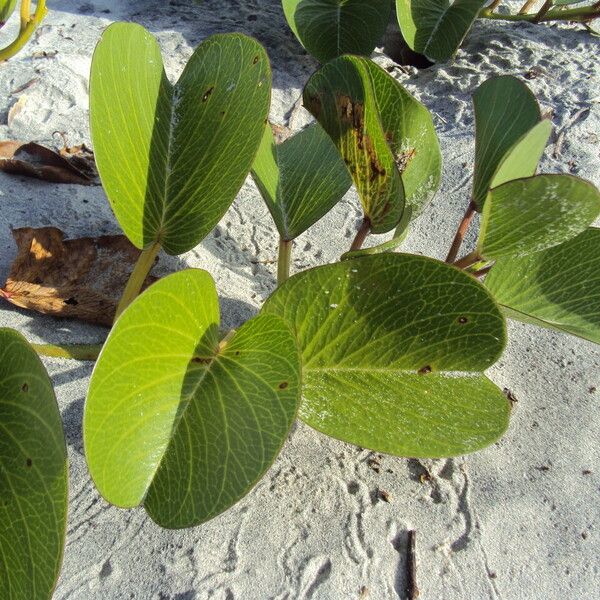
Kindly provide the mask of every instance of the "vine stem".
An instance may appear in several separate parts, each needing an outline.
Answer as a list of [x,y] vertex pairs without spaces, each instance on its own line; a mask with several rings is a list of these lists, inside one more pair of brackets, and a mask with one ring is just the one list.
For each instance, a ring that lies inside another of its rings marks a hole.
[[293,241],[280,238],[279,244],[278,265],[277,282],[278,286],[282,285],[290,276],[290,266]]
[[145,280],[148,275],[161,248],[160,242],[154,242],[152,245],[142,251],[131,274],[116,311],[114,319],[114,322],[139,294]]
[[20,11],[20,30],[18,36],[11,44],[0,50],[0,63],[6,61],[20,51],[30,39],[34,32],[41,23],[47,14],[46,0],[38,0],[35,12],[31,17],[30,7],[31,3],[30,0],[22,0]]
[[370,232],[371,226],[370,220],[366,215],[362,221],[360,228],[359,228],[350,248],[350,251],[355,251],[360,250],[363,244]]
[[445,262],[452,263],[455,261],[467,231],[471,223],[476,211],[476,205],[472,200],[468,206],[457,230]]
[[519,14],[528,14],[529,11],[535,4],[537,0],[526,0],[526,1],[521,8],[518,13]]
[[92,345],[63,345],[41,344],[31,344],[34,350],[40,355],[50,357],[71,359],[83,361],[96,361],[102,348],[102,344]]
[[597,3],[593,5],[563,10],[560,7],[548,10],[540,15],[544,7],[536,13],[522,14],[502,14],[493,12],[487,7],[483,9],[479,12],[479,18],[494,19],[510,21],[525,21],[535,23],[554,21],[586,22],[596,18],[600,17],[600,7]]
[[471,252],[453,263],[453,265],[461,269],[465,269],[470,266],[477,262],[482,260],[477,250]]

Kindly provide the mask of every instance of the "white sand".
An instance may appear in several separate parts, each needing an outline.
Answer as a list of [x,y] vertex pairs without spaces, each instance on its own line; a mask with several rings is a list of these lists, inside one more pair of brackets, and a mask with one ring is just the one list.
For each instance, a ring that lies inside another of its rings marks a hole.
[[[162,531],[141,510],[122,511],[101,500],[90,480],[82,454],[81,417],[91,367],[76,362],[45,360],[56,387],[68,439],[71,481],[69,527],[64,565],[55,598],[62,600],[350,599],[367,598],[378,600],[404,598],[406,530],[418,530],[418,577],[423,599],[592,599],[600,588],[599,562],[600,548],[600,418],[598,408],[600,348],[575,338],[519,324],[510,324],[511,341],[501,361],[488,373],[500,387],[507,386],[519,397],[509,432],[500,443],[474,455],[451,460],[425,461],[434,479],[428,484],[417,480],[424,467],[415,461],[384,457],[380,475],[368,467],[369,452],[329,439],[299,423],[271,471],[243,502],[207,524],[187,531]],[[87,82],[91,54],[102,29],[112,20],[136,20],[155,32],[163,48],[169,75],[177,76],[194,46],[210,33],[240,30],[259,38],[267,46],[274,68],[273,120],[285,123],[303,85],[317,64],[303,52],[285,24],[278,0],[207,0],[198,6],[185,1],[49,0],[51,16],[19,57],[0,67],[0,138],[51,142],[54,130],[65,131],[71,143],[89,142]],[[404,248],[442,258],[467,201],[473,160],[473,115],[469,94],[491,74],[522,75],[533,69],[538,76],[528,83],[545,109],[552,109],[556,131],[566,128],[561,158],[553,159],[548,148],[542,169],[553,173],[569,170],[600,185],[600,68],[598,40],[577,27],[556,27],[479,22],[453,65],[395,74],[435,113],[445,161],[444,183],[430,211],[419,220]],[[226,324],[233,325],[251,316],[274,287],[275,230],[253,184],[248,182],[219,226],[198,248],[179,259],[161,259],[163,272],[186,265],[208,269],[217,280]],[[0,174],[0,277],[3,281],[16,251],[8,227],[55,225],[72,237],[119,230],[100,188],[52,185]],[[295,262],[296,269],[333,261],[347,248],[360,214],[353,193],[298,241]],[[100,340],[103,330],[28,313],[1,304],[0,325],[18,328],[31,340],[53,342]],[[7,125],[8,109],[22,96],[27,96],[21,112]],[[391,503],[374,500],[378,488],[390,492]],[[297,112],[292,126],[301,127],[308,115]],[[36,81],[21,94],[10,93],[32,79]],[[35,58],[42,51],[57,54],[51,58]],[[584,107],[576,124],[570,121]]]

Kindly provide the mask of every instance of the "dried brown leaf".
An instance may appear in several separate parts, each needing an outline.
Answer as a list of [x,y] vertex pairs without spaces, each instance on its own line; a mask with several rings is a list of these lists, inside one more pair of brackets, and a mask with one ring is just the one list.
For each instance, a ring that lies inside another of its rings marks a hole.
[[[101,325],[111,326],[120,297],[140,252],[125,236],[121,235],[80,238],[65,241],[63,232],[57,228],[48,227],[39,229],[27,228],[14,229],[12,233],[17,245],[17,254],[4,288],[0,290],[0,295],[16,306],[55,316],[79,319]],[[144,287],[150,285],[157,278],[147,277]]]
[[34,142],[5,141],[0,143],[0,170],[9,173],[28,176],[55,183],[65,183],[87,185],[93,185],[99,183],[94,161],[93,153],[84,145],[69,148],[65,146],[58,152]]

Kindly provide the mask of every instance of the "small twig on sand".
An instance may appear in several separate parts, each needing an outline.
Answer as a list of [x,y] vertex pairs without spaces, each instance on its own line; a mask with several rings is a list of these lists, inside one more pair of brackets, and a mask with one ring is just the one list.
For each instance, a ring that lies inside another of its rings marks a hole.
[[416,559],[416,530],[409,530],[408,533],[407,556],[406,567],[407,571],[406,590],[406,594],[407,600],[416,600],[420,594],[417,583],[416,570],[417,566]]

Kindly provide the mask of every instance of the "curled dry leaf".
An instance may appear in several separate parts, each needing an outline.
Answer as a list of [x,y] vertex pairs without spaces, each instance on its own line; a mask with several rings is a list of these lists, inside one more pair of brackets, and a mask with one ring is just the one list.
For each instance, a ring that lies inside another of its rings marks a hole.
[[[0,295],[16,306],[56,316],[74,318],[102,325],[111,326],[119,299],[125,287],[127,280],[140,253],[123,235],[104,236],[64,240],[64,233],[57,228],[47,227],[38,229],[30,228],[15,229],[12,233],[17,245],[17,254],[4,288],[0,290]],[[147,277],[144,287],[150,285],[157,278]]]
[[94,154],[84,145],[69,147],[65,146],[58,152],[34,142],[6,141],[0,143],[0,171],[32,177],[55,183],[65,183],[87,185],[99,184],[94,162]]

